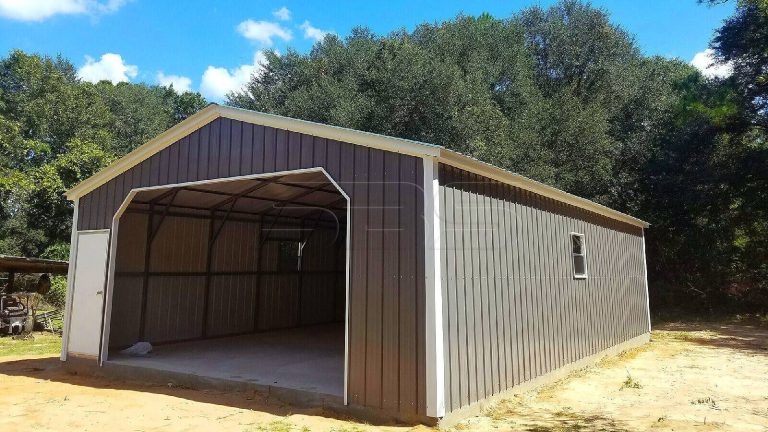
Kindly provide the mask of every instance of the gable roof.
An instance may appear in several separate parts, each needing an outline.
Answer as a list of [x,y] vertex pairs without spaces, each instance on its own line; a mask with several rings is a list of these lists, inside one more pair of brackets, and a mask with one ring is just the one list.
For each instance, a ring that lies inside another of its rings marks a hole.
[[557,200],[620,221],[644,228],[649,226],[647,222],[569,193],[467,156],[441,146],[410,140],[275,115],[214,104],[211,104],[147,142],[66,192],[67,199],[74,200],[85,195],[196,130],[220,117],[256,124],[353,144],[425,158],[434,158],[439,162],[459,168]]

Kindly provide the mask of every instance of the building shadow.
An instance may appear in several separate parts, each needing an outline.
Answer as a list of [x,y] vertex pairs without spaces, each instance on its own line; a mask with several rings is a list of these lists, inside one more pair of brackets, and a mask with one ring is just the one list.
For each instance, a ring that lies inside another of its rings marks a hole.
[[757,354],[768,355],[768,326],[758,323],[753,324],[728,322],[703,322],[699,323],[665,323],[655,327],[654,330],[662,330],[680,332],[676,337],[702,346],[737,350],[751,352]]
[[376,418],[367,418],[362,419],[324,407],[306,408],[287,403],[258,391],[227,391],[188,387],[171,383],[143,382],[110,377],[99,373],[85,372],[68,368],[56,357],[41,357],[7,361],[0,361],[0,375],[32,378],[38,380],[45,380],[96,389],[110,389],[150,393],[184,399],[196,402],[252,411],[257,411],[281,417],[292,415],[301,415],[318,416],[343,421],[369,424],[377,426],[402,426],[407,424]]

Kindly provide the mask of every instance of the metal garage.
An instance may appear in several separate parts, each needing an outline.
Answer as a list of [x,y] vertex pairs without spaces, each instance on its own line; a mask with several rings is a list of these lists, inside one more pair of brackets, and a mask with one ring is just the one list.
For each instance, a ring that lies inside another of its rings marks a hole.
[[[212,104],[67,192],[75,203],[70,280],[62,360],[87,362],[125,370],[200,377],[242,388],[250,385],[307,402],[389,415],[408,420],[433,421],[527,383],[539,381],[609,351],[646,341],[649,330],[643,242],[645,222],[437,146]],[[151,342],[155,350],[147,357],[128,357],[119,351],[138,342]]]

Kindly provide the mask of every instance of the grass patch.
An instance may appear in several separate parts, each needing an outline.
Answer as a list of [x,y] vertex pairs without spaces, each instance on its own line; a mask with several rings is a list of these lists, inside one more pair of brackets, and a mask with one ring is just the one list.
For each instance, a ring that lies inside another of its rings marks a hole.
[[9,336],[0,337],[0,357],[7,356],[40,355],[56,355],[60,353],[61,349],[61,337],[57,335],[46,333],[34,333],[29,339],[15,339]]
[[699,398],[691,401],[692,406],[693,405],[705,405],[712,409],[719,409],[719,408],[716,402],[712,397],[708,396],[707,397]]
[[640,389],[643,387],[642,386],[636,379],[632,377],[630,373],[627,370],[627,376],[620,389],[620,390],[627,389]]
[[258,425],[251,429],[246,429],[246,431],[263,432],[295,432],[299,431],[303,432],[309,429],[306,428],[300,429],[286,420],[276,420],[269,423],[261,425]]

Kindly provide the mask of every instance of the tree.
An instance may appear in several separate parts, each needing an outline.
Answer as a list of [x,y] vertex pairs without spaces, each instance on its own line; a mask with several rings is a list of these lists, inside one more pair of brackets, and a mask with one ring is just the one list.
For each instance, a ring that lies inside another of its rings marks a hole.
[[[754,130],[760,110],[751,108],[755,98],[745,89],[757,89],[738,66],[732,79],[710,80],[681,60],[643,56],[631,36],[611,22],[606,12],[581,2],[564,0],[547,9],[532,7],[506,19],[461,16],[440,24],[422,24],[411,32],[401,30],[382,37],[360,27],[344,40],[331,35],[315,45],[310,53],[268,54],[264,72],[253,77],[245,90],[228,96],[228,103],[236,106],[444,145],[450,148],[651,221],[648,242],[650,275],[656,304],[684,303],[701,308],[730,304],[748,305],[751,300],[768,307],[765,206],[765,142]],[[761,38],[767,25],[753,31],[740,47],[754,57],[767,47]]]
[[31,256],[60,256],[68,246],[72,211],[71,203],[64,198],[64,191],[92,175],[118,157],[133,149],[205,106],[205,100],[198,94],[189,92],[180,95],[171,89],[140,84],[102,82],[95,84],[82,82],[77,78],[74,66],[62,57],[51,58],[14,51],[0,62],[0,253]]
[[717,60],[721,63],[732,65],[733,70],[733,78],[744,99],[745,104],[744,108],[750,115],[755,125],[762,128],[764,133],[768,127],[768,0],[739,0],[737,4],[736,13],[726,21],[722,27],[718,29],[711,45],[715,51]]

